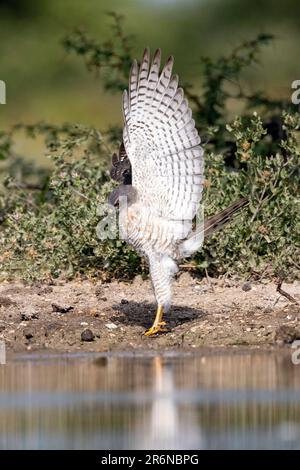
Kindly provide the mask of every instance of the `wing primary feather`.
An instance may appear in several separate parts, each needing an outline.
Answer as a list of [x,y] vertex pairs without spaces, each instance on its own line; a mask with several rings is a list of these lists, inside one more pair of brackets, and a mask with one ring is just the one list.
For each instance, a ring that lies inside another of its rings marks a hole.
[[125,147],[127,146],[130,141],[129,133],[128,128],[130,124],[130,118],[131,120],[130,114],[129,103],[129,99],[127,90],[124,90],[122,98],[123,104],[122,108],[123,110],[124,128],[123,132],[123,136]]
[[128,121],[127,120],[129,117],[129,103],[128,94],[127,90],[124,90],[122,98],[123,102],[122,111],[123,109],[123,115],[124,121]]
[[[154,78],[156,78],[156,82],[158,80],[160,67],[161,61],[161,50],[160,48],[155,51],[155,52],[152,63],[150,68],[149,79]],[[152,78],[151,76],[152,74]]]
[[167,92],[170,82],[172,74],[172,70],[174,62],[174,60],[173,56],[170,56],[167,61],[159,77],[159,78],[154,94],[159,96],[155,99],[155,101],[153,97],[152,104],[152,108],[156,108],[159,109],[164,99],[165,93]]
[[130,108],[130,112],[133,112],[137,104],[138,83],[138,65],[136,60],[134,60],[131,68],[130,75],[130,91],[129,98]]
[[173,64],[174,66],[174,60],[173,56],[170,56],[168,59],[166,64],[163,69],[161,73],[159,82],[160,82],[164,89],[167,89],[169,85],[172,74]]
[[146,99],[148,84],[148,78],[150,62],[150,52],[148,47],[144,51],[143,58],[141,63],[139,75],[138,80],[138,90],[137,95],[138,106],[137,113],[138,119],[142,120],[145,110],[144,104]]
[[145,48],[140,68],[139,77],[139,90],[142,84],[143,86],[147,80],[149,72],[150,59],[150,55],[149,48]]
[[165,111],[164,115],[166,115],[168,120],[172,118],[172,117],[175,113],[179,107],[182,103],[184,99],[184,93],[182,88],[180,87],[181,88],[177,88],[172,100],[170,101],[169,105]]
[[179,78],[178,75],[173,75],[170,80],[168,87],[165,91],[164,95],[162,99],[163,107],[164,105],[163,115],[165,115],[168,108],[170,104],[173,99],[178,87]]
[[149,111],[152,106],[152,102],[155,96],[155,93],[156,89],[159,79],[159,74],[161,59],[161,50],[157,49],[154,55],[152,63],[150,67],[148,82],[147,99],[146,99],[148,110]]

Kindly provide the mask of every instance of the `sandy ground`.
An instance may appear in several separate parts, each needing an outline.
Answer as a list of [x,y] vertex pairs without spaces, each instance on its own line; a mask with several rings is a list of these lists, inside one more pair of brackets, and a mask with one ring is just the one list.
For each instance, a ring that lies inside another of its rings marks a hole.
[[[286,345],[290,347],[294,340],[300,339],[300,307],[279,294],[274,283],[248,283],[210,279],[199,279],[191,277],[188,273],[183,273],[174,283],[173,308],[165,317],[171,332],[149,338],[143,336],[143,332],[150,326],[154,318],[155,310],[154,299],[150,282],[142,280],[139,276],[131,283],[117,282],[106,284],[83,281],[64,282],[59,280],[53,285],[27,286],[20,284],[1,284],[0,289],[0,340],[4,340],[8,351],[24,352],[29,350],[66,352],[87,351],[155,350],[176,349],[180,348],[190,350],[203,347],[246,348],[280,348]],[[292,284],[283,284],[282,288],[296,299],[300,304],[300,282],[296,281]]]

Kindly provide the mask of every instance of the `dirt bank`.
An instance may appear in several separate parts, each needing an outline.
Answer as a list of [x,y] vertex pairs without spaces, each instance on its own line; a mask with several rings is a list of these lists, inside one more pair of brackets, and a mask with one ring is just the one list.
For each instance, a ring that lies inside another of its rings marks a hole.
[[[155,311],[154,300],[150,283],[138,277],[131,283],[115,282],[109,284],[93,283],[88,281],[58,282],[54,285],[26,286],[19,284],[1,284],[0,289],[0,340],[5,340],[7,349],[13,351],[41,350],[72,351],[98,351],[140,349],[152,349],[159,350],[175,348],[192,349],[202,347],[235,347],[278,348],[292,343],[295,339],[300,338],[300,307],[279,294],[274,283],[265,284],[199,279],[193,278],[184,272],[174,284],[173,308],[166,318],[171,332],[150,339],[142,335],[145,329],[151,325]],[[300,282],[284,284],[282,288],[300,302]]]

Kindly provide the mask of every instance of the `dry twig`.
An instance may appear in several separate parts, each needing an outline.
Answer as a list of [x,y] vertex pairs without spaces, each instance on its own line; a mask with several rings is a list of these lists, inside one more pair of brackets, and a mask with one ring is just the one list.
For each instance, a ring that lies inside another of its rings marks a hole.
[[281,279],[279,279],[277,286],[277,292],[278,292],[283,296],[289,300],[289,301],[298,305],[300,305],[298,301],[292,296],[290,294],[283,290],[281,286],[282,286],[283,280]]

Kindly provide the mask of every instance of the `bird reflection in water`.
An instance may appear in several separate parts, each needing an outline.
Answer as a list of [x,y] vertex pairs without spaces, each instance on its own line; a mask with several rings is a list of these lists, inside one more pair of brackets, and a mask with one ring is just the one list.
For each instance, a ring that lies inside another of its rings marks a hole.
[[196,422],[195,415],[190,408],[186,408],[184,404],[179,405],[176,399],[176,387],[174,373],[174,369],[171,361],[159,356],[152,358],[152,374],[153,384],[152,391],[153,397],[149,411],[138,416],[137,421],[143,420],[141,424],[136,423],[137,430],[131,442],[131,447],[137,449],[191,449],[195,448],[200,449],[203,447],[203,437],[199,423]]

